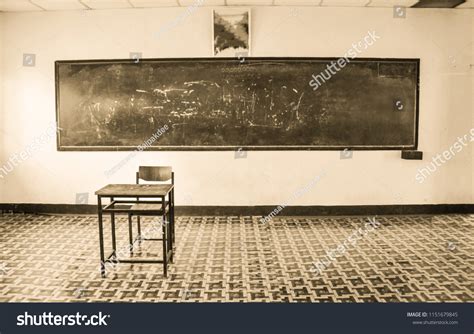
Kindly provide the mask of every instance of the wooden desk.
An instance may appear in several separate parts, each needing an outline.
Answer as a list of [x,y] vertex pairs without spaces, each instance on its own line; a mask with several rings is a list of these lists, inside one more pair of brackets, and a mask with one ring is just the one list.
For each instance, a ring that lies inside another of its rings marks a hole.
[[165,196],[167,196],[174,188],[172,184],[110,184],[96,191],[95,194],[102,197],[150,197],[155,198]]
[[[167,277],[167,268],[168,262],[172,261],[174,242],[174,186],[171,184],[110,184],[94,192],[98,199],[98,212],[99,232],[101,271],[102,278],[106,276],[105,267],[106,261],[113,259],[114,263],[163,263],[164,267],[164,276]],[[119,259],[117,256],[115,226],[115,215],[120,213],[129,214],[162,216],[163,221],[162,226],[163,238],[158,240],[163,240],[163,260]],[[104,252],[103,219],[103,213],[110,213],[111,217],[112,245],[113,252],[106,258]],[[110,198],[110,203],[103,208],[102,201],[103,198]],[[166,219],[167,213],[169,217],[169,228],[167,228]],[[115,198],[134,198],[129,200],[115,200]],[[140,198],[146,198],[146,201],[141,201]]]

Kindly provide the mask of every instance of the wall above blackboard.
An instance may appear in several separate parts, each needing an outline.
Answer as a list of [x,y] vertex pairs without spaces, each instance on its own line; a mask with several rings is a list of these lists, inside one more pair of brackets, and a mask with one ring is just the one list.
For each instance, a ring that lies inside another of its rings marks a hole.
[[364,58],[355,59],[315,90],[308,84],[312,77],[324,71],[334,58],[248,58],[244,60],[232,58],[188,58],[180,59],[102,60],[56,61],[56,112],[59,131],[58,150],[136,150],[138,146],[150,150],[234,150],[238,148],[249,150],[338,150],[346,148],[364,150],[396,150],[417,148],[419,59],[386,59]]

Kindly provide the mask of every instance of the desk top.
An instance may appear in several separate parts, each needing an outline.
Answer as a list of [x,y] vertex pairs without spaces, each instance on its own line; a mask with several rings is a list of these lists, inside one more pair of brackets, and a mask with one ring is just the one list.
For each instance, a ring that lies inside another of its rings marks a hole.
[[104,187],[96,191],[95,194],[99,196],[112,197],[155,197],[166,196],[173,188],[173,184],[109,184]]

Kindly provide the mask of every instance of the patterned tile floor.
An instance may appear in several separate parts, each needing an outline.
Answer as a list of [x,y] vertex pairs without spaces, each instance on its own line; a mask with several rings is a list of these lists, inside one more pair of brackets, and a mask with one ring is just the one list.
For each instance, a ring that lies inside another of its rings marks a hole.
[[[473,256],[474,234],[474,215],[404,216],[385,216],[375,218],[381,225],[361,237],[319,272],[315,272],[313,262],[326,257],[327,252],[337,248],[372,217],[283,217],[266,224],[259,223],[259,217],[179,217],[176,224],[177,248],[175,263],[171,265],[168,278],[163,278],[161,264],[119,264],[109,270],[107,278],[102,279],[99,274],[97,218],[93,216],[0,214],[0,302],[53,301],[168,302],[436,302],[474,302]],[[161,254],[160,243],[144,242],[133,256],[157,256]],[[127,226],[125,217],[119,217],[118,225],[119,250],[127,248]],[[141,229],[148,230],[156,222],[148,220]]]

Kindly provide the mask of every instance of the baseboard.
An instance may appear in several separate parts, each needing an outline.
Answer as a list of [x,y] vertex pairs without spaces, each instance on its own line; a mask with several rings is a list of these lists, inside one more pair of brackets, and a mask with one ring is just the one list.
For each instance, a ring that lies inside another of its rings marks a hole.
[[[380,205],[338,206],[288,206],[279,212],[279,216],[321,216],[344,215],[389,215],[398,214],[402,215],[421,214],[463,214],[474,213],[474,204],[415,204],[413,205]],[[176,206],[176,215],[205,216],[210,216],[214,215],[223,216],[265,216],[269,214],[279,206],[274,206]],[[97,205],[73,204],[46,204],[24,203],[5,203],[0,205],[1,212],[28,213],[74,214],[97,214]]]

